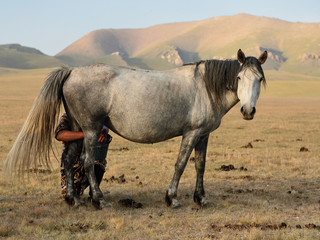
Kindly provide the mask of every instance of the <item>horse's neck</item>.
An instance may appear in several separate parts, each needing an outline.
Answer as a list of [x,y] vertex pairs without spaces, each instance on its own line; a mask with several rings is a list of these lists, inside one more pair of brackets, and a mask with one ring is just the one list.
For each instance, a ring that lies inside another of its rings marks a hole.
[[[239,101],[236,90],[228,90],[223,97],[222,101],[221,102],[222,105],[220,109],[219,108],[215,109],[219,112],[220,111],[219,115],[221,115],[221,117],[227,113],[231,108],[239,102]],[[199,62],[199,64],[195,65],[195,69],[196,67],[202,78],[204,77],[205,73],[205,66],[204,62]]]
[[235,91],[230,91],[232,90],[228,91],[227,91],[222,102],[223,104],[222,111],[222,115],[226,114],[231,108],[239,102],[239,97],[238,99],[237,92]]

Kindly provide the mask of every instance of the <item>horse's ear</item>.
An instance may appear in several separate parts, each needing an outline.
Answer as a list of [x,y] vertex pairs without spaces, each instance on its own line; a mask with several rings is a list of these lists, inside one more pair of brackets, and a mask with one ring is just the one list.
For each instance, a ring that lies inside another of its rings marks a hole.
[[239,49],[237,55],[238,60],[242,65],[244,63],[245,59],[246,58],[244,53],[243,53],[241,49]]
[[260,63],[261,64],[265,63],[265,62],[267,59],[268,55],[267,51],[264,51],[261,55],[258,60]]

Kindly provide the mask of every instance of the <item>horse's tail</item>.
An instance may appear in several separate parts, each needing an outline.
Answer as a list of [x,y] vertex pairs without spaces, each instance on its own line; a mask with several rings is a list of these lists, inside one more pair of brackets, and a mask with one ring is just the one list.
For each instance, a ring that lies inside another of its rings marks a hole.
[[18,171],[18,175],[23,176],[26,170],[28,171],[32,168],[38,169],[38,166],[50,167],[50,152],[52,148],[52,138],[60,111],[60,107],[63,96],[62,89],[64,83],[69,76],[72,70],[66,67],[62,67],[50,73],[45,82],[41,88],[37,98],[34,103],[24,124],[7,157],[5,165],[5,169],[12,174]]

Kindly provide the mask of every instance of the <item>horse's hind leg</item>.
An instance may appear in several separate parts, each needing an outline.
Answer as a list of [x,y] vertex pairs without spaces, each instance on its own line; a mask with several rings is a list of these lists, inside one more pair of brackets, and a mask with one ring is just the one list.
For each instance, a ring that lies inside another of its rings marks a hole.
[[99,185],[95,175],[94,168],[94,153],[99,133],[101,128],[96,128],[96,126],[94,130],[88,130],[84,131],[85,139],[84,137],[85,151],[85,157],[84,166],[86,174],[87,177],[90,184],[90,188],[92,193],[92,203],[97,207],[101,208],[106,207],[111,205],[109,204],[104,200],[102,192],[99,187]]
[[175,171],[171,182],[167,190],[165,199],[167,204],[173,208],[175,208],[181,206],[180,202],[177,198],[177,191],[179,182],[182,174],[184,170],[190,155],[194,147],[194,146],[198,139],[197,134],[193,133],[191,133],[186,136],[184,136],[182,140],[180,149],[178,159],[175,165]]
[[203,183],[203,179],[205,168],[205,164],[207,147],[209,135],[205,135],[207,136],[202,137],[196,145],[195,148],[195,166],[197,174],[196,185],[194,195],[194,201],[201,206],[204,206],[210,203],[210,199],[209,201],[205,196],[204,186]]

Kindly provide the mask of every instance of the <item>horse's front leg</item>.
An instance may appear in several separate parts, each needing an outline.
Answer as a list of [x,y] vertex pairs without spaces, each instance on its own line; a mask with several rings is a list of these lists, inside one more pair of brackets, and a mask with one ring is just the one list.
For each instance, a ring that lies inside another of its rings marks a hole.
[[96,178],[94,170],[94,153],[96,145],[98,139],[98,135],[99,131],[95,131],[84,131],[85,156],[84,165],[85,172],[89,182],[91,191],[92,193],[92,202],[96,207],[101,208],[105,207],[110,206],[110,204],[106,202],[103,196],[103,194],[99,187],[99,185]]
[[206,154],[209,135],[208,135],[201,137],[198,143],[196,144],[195,149],[195,166],[197,174],[196,185],[194,195],[194,201],[201,206],[204,206],[210,203],[210,199],[209,201],[205,196],[204,186],[203,183],[203,179],[205,168]]
[[175,171],[171,182],[167,190],[165,199],[167,204],[173,208],[176,208],[181,206],[180,202],[177,198],[177,191],[179,182],[191,153],[195,145],[195,144],[199,138],[198,134],[197,134],[193,132],[183,137],[177,161],[175,165]]

